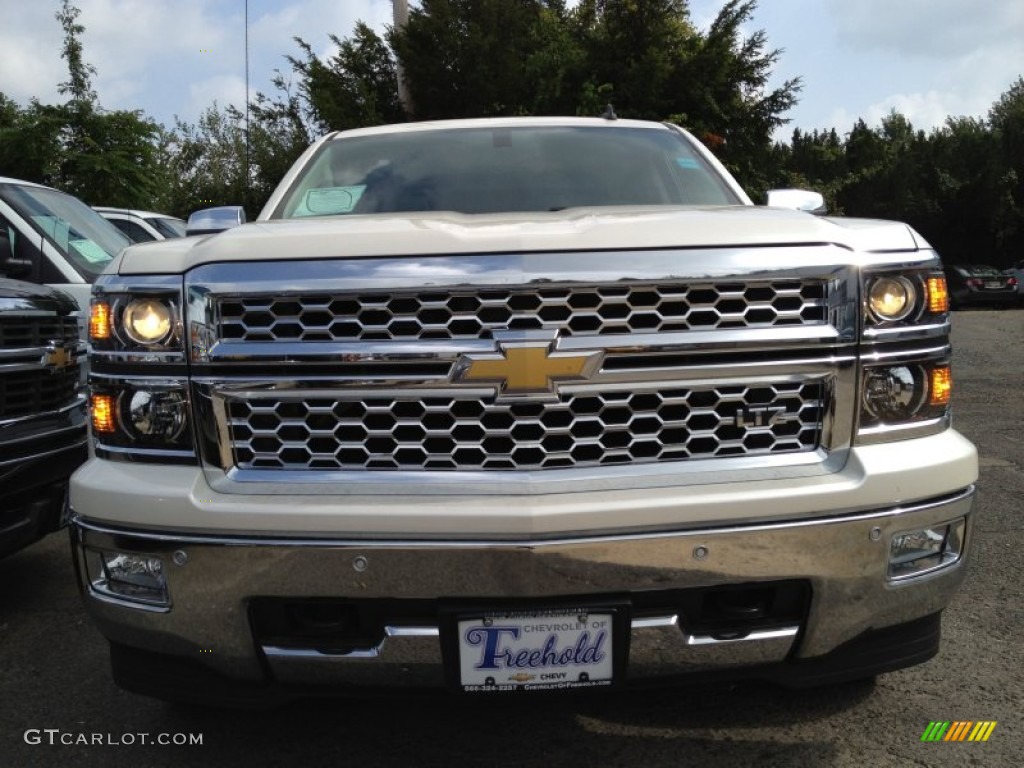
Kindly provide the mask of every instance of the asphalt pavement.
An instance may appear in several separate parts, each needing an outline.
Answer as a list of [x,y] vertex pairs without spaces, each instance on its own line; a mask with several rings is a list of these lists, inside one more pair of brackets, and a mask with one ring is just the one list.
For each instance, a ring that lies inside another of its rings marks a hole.
[[[0,768],[31,766],[218,766],[286,766],[299,768],[360,766],[687,766],[1024,766],[1024,510],[1024,311],[967,311],[954,314],[954,426],[975,442],[981,455],[980,506],[969,576],[945,617],[941,654],[927,664],[879,677],[877,681],[801,692],[757,684],[674,689],[628,696],[533,700],[484,705],[443,698],[305,702],[270,711],[251,712],[177,707],[120,691],[109,678],[106,644],[84,613],[78,597],[66,535],[58,534],[0,562]],[[931,721],[996,721],[987,743],[923,743],[920,736]]]

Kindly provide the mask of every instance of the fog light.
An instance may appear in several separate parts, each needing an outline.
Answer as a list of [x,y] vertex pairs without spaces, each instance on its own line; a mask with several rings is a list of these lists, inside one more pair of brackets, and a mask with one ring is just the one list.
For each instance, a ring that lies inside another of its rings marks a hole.
[[115,552],[103,552],[87,551],[87,560],[90,580],[93,590],[101,594],[157,606],[168,606],[169,602],[164,565],[161,558],[151,555]]
[[894,535],[891,541],[889,555],[888,576],[891,581],[898,581],[923,575],[954,564],[962,557],[964,542],[965,519],[961,518],[949,523]]

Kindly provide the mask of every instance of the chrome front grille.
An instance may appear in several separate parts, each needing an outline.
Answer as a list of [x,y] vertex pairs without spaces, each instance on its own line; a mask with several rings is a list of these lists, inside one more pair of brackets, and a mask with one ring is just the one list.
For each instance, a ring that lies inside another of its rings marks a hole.
[[496,403],[493,397],[418,396],[412,391],[396,397],[288,397],[263,395],[226,400],[226,419],[235,466],[241,469],[300,470],[532,470],[678,461],[737,456],[760,456],[811,451],[819,445],[823,415],[827,407],[827,386],[821,380],[689,388],[661,385],[623,390],[562,392],[554,402],[517,401]]
[[76,346],[80,338],[77,317],[31,316],[18,315],[11,317],[0,317],[0,349],[11,349],[43,347],[55,342],[70,347]]
[[[208,264],[199,266],[186,277],[193,400],[201,423],[217,426],[197,437],[210,484],[226,492],[293,493],[300,485],[312,493],[336,493],[341,482],[379,493],[528,493],[542,487],[634,488],[689,481],[708,472],[722,478],[776,477],[785,472],[813,474],[833,471],[851,437],[856,373],[857,272],[846,264],[848,252],[829,246],[771,248],[525,253]],[[511,472],[534,472],[527,484],[509,481]]]
[[453,289],[431,291],[345,292],[223,297],[217,303],[218,338],[230,341],[412,341],[430,339],[477,339],[499,329],[556,329],[561,336],[597,335],[825,325],[827,321],[825,281],[810,278],[742,281],[696,281],[673,283],[586,286]]
[[72,401],[77,391],[79,382],[79,365],[70,365],[62,369],[42,368],[34,370],[0,371],[0,420],[38,414],[59,409]]

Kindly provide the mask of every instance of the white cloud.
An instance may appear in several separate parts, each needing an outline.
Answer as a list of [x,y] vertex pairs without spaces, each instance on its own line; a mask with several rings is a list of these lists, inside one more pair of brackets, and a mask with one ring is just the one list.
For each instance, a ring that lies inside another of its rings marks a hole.
[[245,82],[243,77],[235,75],[216,75],[189,85],[189,102],[186,106],[186,113],[198,115],[215,101],[220,108],[233,104],[240,107],[245,104]]
[[829,8],[838,22],[838,36],[840,41],[858,49],[887,50],[904,55],[913,55],[944,60],[970,54],[980,45],[1003,47],[1017,51],[1019,58],[1022,50],[1021,39],[1024,34],[1024,4],[1016,0],[900,0],[827,0]]
[[959,113],[953,104],[960,99],[954,94],[929,91],[925,93],[894,94],[879,102],[871,105],[863,117],[870,125],[877,125],[886,116],[894,110],[906,117],[916,129],[929,130],[943,124],[949,115]]
[[[210,102],[200,103],[208,95],[220,104],[244,105],[245,53],[244,2],[233,0],[75,0],[81,11],[78,21],[86,27],[82,38],[84,59],[99,70],[92,83],[103,106],[110,109],[141,109],[161,122],[170,123],[174,114],[193,122]],[[391,21],[391,0],[249,0],[250,92],[270,92],[274,69],[287,71],[286,55],[297,55],[296,35],[310,42],[317,52],[331,50],[328,32],[347,37],[358,18],[379,29]],[[33,3],[19,0],[17,13],[6,13],[0,34],[3,65],[0,69],[0,91],[24,105],[34,96],[47,103],[59,102],[57,83],[67,78],[66,65],[59,56],[64,32],[54,17],[57,1]]]
[[[42,4],[24,4],[16,13],[10,12],[4,13],[4,23],[0,25],[0,50],[2,54],[2,66],[0,70],[0,91],[16,101],[23,104],[35,97],[48,104],[57,98],[57,84],[67,79],[67,70],[60,58],[61,34],[59,25],[53,18],[53,10]],[[54,56],[40,55],[47,50],[56,51]]]

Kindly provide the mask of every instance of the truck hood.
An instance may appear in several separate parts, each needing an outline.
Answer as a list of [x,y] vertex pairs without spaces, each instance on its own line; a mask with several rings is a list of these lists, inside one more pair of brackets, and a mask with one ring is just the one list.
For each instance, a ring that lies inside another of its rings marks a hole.
[[473,254],[605,250],[740,247],[831,244],[856,252],[913,251],[928,245],[906,224],[883,221],[819,217],[795,211],[749,206],[701,208],[580,208],[557,212],[473,215],[450,213],[416,213],[257,221],[210,236],[178,239],[127,248],[109,270],[124,274],[180,274],[200,265],[221,262]]
[[30,311],[40,311],[55,312],[59,314],[68,314],[78,309],[74,299],[65,293],[49,287],[21,281],[0,278],[0,313],[8,311],[18,313]]

